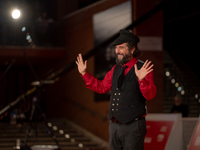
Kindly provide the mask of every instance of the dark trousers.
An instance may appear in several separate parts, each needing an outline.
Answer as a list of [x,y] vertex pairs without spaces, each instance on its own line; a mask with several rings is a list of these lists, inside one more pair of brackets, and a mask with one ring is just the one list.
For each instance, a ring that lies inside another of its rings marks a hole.
[[111,121],[109,126],[110,138],[110,143],[109,141],[110,146],[110,150],[144,150],[144,140],[146,132],[146,123],[145,118],[140,118],[139,120],[135,120],[129,123],[125,124],[120,124],[114,123]]

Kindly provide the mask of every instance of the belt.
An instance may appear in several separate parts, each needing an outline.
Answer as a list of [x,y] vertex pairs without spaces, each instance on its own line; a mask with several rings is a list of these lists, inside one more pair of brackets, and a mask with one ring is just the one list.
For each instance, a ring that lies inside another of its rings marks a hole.
[[123,124],[115,118],[112,117],[111,120],[112,122],[118,124]]
[[[115,118],[112,117],[111,120],[112,122],[118,124],[123,124]],[[144,118],[142,117],[138,117],[133,120],[134,121]]]

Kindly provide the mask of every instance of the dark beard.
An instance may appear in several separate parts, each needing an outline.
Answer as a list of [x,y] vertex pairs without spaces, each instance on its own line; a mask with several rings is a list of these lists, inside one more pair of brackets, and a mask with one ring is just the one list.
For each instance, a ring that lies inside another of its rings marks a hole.
[[123,55],[125,56],[120,60],[119,60],[117,55],[119,54],[116,54],[116,63],[119,65],[123,65],[130,61],[131,59],[131,55],[130,51],[127,55]]

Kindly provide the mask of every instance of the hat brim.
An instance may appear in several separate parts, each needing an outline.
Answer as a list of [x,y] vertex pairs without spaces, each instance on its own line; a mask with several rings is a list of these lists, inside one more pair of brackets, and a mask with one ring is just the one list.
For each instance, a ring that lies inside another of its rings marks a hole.
[[119,45],[120,44],[128,42],[120,39],[115,40],[117,41],[113,41],[115,42],[111,45],[114,46]]

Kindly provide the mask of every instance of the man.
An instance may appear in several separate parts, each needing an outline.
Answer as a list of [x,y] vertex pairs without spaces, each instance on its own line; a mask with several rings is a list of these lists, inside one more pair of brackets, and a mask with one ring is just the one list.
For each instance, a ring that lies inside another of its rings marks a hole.
[[106,93],[111,90],[110,105],[109,107],[108,120],[110,120],[109,130],[110,134],[110,150],[144,150],[144,140],[146,132],[146,124],[145,120],[146,110],[145,101],[153,99],[156,93],[156,87],[154,84],[153,68],[153,64],[151,65],[151,61],[146,60],[145,64],[137,59],[141,54],[137,47],[137,43],[139,42],[139,38],[132,33],[126,30],[120,30],[120,35],[114,43],[116,56],[116,63],[113,67],[105,76],[103,80],[99,80],[87,72],[87,60],[83,61],[81,53],[78,55],[76,63],[78,67],[78,70],[85,82],[87,87],[98,93]]
[[171,110],[171,113],[182,113],[182,117],[187,117],[188,115],[188,109],[187,105],[182,104],[182,96],[179,94],[177,94],[174,98],[174,104]]

